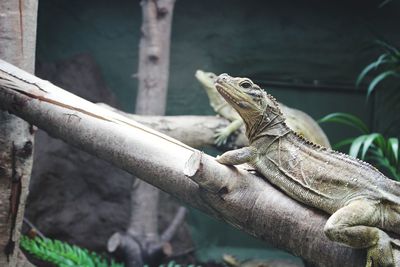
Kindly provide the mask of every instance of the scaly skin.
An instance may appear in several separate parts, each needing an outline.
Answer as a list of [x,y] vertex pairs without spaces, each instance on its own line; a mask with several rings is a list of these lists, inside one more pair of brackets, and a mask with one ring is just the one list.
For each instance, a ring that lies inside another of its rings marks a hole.
[[[226,101],[218,92],[215,87],[214,82],[217,76],[211,72],[205,72],[201,70],[197,70],[195,76],[202,85],[208,96],[210,104],[216,113],[232,122],[226,127],[217,131],[215,135],[215,145],[222,145],[226,143],[229,136],[237,130],[243,125],[243,120],[233,107],[229,105]],[[325,134],[316,122],[307,114],[299,110],[288,107],[282,104],[280,104],[283,113],[286,118],[286,124],[294,131],[317,144],[330,148],[330,144]]]
[[216,87],[219,92],[240,115],[243,119],[246,126],[246,133],[251,146],[225,153],[216,160],[222,164],[233,165],[247,163],[251,165],[269,181],[285,192],[289,196],[305,204],[332,214],[325,225],[324,231],[328,238],[354,248],[367,248],[367,267],[383,267],[394,266],[393,252],[392,245],[399,246],[383,231],[386,230],[400,234],[400,183],[390,180],[369,164],[346,155],[314,144],[306,140],[295,133],[286,126],[284,118],[275,99],[247,78],[233,78],[223,73],[216,79]]

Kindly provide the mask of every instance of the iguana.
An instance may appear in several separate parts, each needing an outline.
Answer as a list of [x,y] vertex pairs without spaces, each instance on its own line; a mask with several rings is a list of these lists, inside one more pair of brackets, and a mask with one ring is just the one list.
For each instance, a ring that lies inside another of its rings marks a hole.
[[324,211],[331,215],[324,227],[324,232],[330,240],[342,243],[353,248],[367,248],[366,267],[385,266],[394,266],[393,246],[399,247],[398,241],[390,238],[384,230],[400,234],[400,183],[389,179],[368,163],[362,161],[349,156],[315,144],[301,137],[288,128],[283,115],[276,100],[247,78],[234,78],[222,73],[216,80],[216,89],[240,115],[244,121],[250,145],[236,150],[228,151],[216,159],[220,164],[233,165],[248,163],[253,167],[269,181],[294,199],[307,205]]
[[[205,72],[201,70],[196,70],[195,76],[202,85],[206,92],[211,106],[217,114],[227,119],[232,122],[227,127],[217,130],[215,137],[215,142],[217,145],[221,145],[225,144],[229,136],[237,130],[243,125],[243,120],[239,115],[225,100],[218,92],[215,87],[214,82],[217,76],[211,72]],[[288,107],[280,103],[281,109],[286,118],[286,124],[294,131],[312,141],[323,146],[331,148],[328,139],[325,134],[316,122],[307,114],[299,110]]]

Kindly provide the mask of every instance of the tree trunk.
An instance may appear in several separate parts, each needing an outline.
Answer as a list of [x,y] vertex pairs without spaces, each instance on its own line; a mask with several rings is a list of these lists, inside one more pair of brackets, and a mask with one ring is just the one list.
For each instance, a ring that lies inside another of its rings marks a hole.
[[139,49],[139,64],[137,77],[139,81],[138,86],[138,94],[136,104],[136,113],[150,115],[164,115],[166,108],[166,101],[169,73],[170,43],[171,27],[173,11],[175,0],[141,0],[143,20],[141,31],[142,36],[140,40]]
[[[141,0],[143,18],[139,48],[138,87],[138,95],[136,101],[136,113],[143,115],[165,115],[169,70],[170,37],[173,9],[175,0]],[[161,240],[158,231],[158,210],[159,190],[153,186],[136,178],[131,191],[131,214],[127,232],[113,235],[109,243],[109,249],[115,250],[118,243],[126,256],[126,263],[128,267],[140,266],[151,261],[154,265],[165,256],[172,253],[168,240]]]
[[[51,84],[18,69],[0,60],[0,108],[11,112],[38,126],[53,136],[60,138],[66,142],[107,161],[129,172],[176,197],[182,201],[230,224],[275,246],[286,250],[303,258],[312,265],[329,267],[338,266],[365,266],[366,251],[352,249],[331,241],[322,232],[329,215],[304,205],[290,198],[269,184],[266,180],[239,167],[230,167],[219,164],[213,158],[178,141],[118,114],[114,113],[75,96]],[[400,254],[398,248],[395,249],[396,266],[400,266]]]
[[[21,119],[6,112],[1,112],[0,115],[0,266],[15,266],[20,263],[17,256],[19,252],[19,241],[20,231],[22,224],[32,165],[33,139],[34,127]],[[31,73],[34,72],[36,38],[37,4],[37,0],[0,0],[0,58],[8,61]]]

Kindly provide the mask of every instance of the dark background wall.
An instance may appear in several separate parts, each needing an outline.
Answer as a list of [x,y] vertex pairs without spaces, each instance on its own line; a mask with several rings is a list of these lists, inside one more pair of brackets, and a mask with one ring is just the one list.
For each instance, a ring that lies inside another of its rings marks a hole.
[[[293,1],[244,1],[240,0],[214,1],[208,0],[200,1],[177,1],[172,31],[171,70],[167,114],[213,114],[207,103],[207,99],[193,77],[195,70],[200,68],[218,73],[225,72],[235,75],[249,76],[267,87],[281,102],[293,107],[299,108],[318,118],[330,112],[341,111],[352,112],[371,122],[371,117],[366,110],[364,92],[353,87],[356,77],[365,65],[379,54],[378,48],[372,44],[378,38],[399,44],[400,36],[394,27],[400,22],[397,14],[400,4],[395,0],[382,8],[378,8],[380,1]],[[88,1],[66,0],[50,1],[42,0],[39,9],[38,40],[37,56],[39,61],[54,61],[65,58],[80,52],[90,52],[99,64],[108,85],[117,95],[125,110],[133,111],[137,84],[132,76],[137,69],[139,31],[141,20],[140,8],[137,1]],[[336,126],[327,126],[328,135],[335,141],[350,133],[334,131]],[[270,86],[275,81],[286,82],[281,86]],[[315,88],[315,84],[329,87]]]
[[[395,44],[400,44],[400,36],[398,32],[400,3],[394,0],[382,8],[377,8],[381,1],[376,0],[360,1],[312,1],[213,0],[179,0],[176,5],[172,30],[171,63],[167,114],[213,114],[205,94],[194,78],[195,69],[202,69],[219,73],[225,72],[237,76],[249,76],[259,83],[279,100],[289,106],[301,109],[317,119],[331,112],[350,112],[360,116],[372,126],[379,120],[371,107],[366,105],[364,90],[354,88],[354,81],[364,66],[379,55],[379,49],[372,44],[375,39],[383,39]],[[37,57],[38,62],[57,62],[82,52],[91,54],[98,64],[108,87],[115,93],[123,108],[128,111],[134,110],[137,82],[133,77],[138,65],[138,44],[140,36],[141,12],[138,1],[128,0],[109,1],[105,0],[88,1],[68,0],[41,0],[39,6]],[[258,246],[258,242],[251,240],[244,241],[239,233],[221,229],[215,222],[204,222],[202,216],[191,216],[195,237],[203,247],[207,246],[207,228],[218,229],[225,237],[218,237],[212,242],[216,246],[227,246],[240,243]],[[354,134],[351,130],[332,125],[323,125],[333,143]]]

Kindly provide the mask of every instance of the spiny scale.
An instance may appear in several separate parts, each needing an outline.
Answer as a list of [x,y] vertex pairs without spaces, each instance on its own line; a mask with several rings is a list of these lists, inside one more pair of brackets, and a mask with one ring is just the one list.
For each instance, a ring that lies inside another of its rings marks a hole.
[[[297,132],[293,131],[292,131],[294,134],[299,140],[301,142],[306,145],[308,145],[312,146],[312,148],[322,151],[325,151],[329,153],[338,155],[344,158],[357,161],[358,162],[362,165],[364,165],[378,171],[376,168],[367,162],[364,161],[357,158],[351,157],[350,155],[334,150],[324,147],[309,140],[298,134]],[[287,126],[285,123],[284,125],[287,127]]]
[[277,101],[274,97],[263,90],[268,98],[273,102],[278,109],[280,115],[284,115],[283,114]]
[[[326,152],[338,155],[344,158],[354,160],[358,162],[362,165],[366,165],[366,166],[378,171],[376,168],[367,162],[364,161],[357,158],[354,158],[350,156],[349,155],[335,150],[329,149],[313,142],[307,139],[300,135],[296,132],[292,130],[291,130],[294,134],[303,144],[311,146],[313,149],[317,149],[321,151],[326,151]],[[276,99],[271,95],[267,93],[266,94],[266,95],[276,106],[281,115],[283,115]],[[285,126],[290,129],[286,124],[284,121]]]

